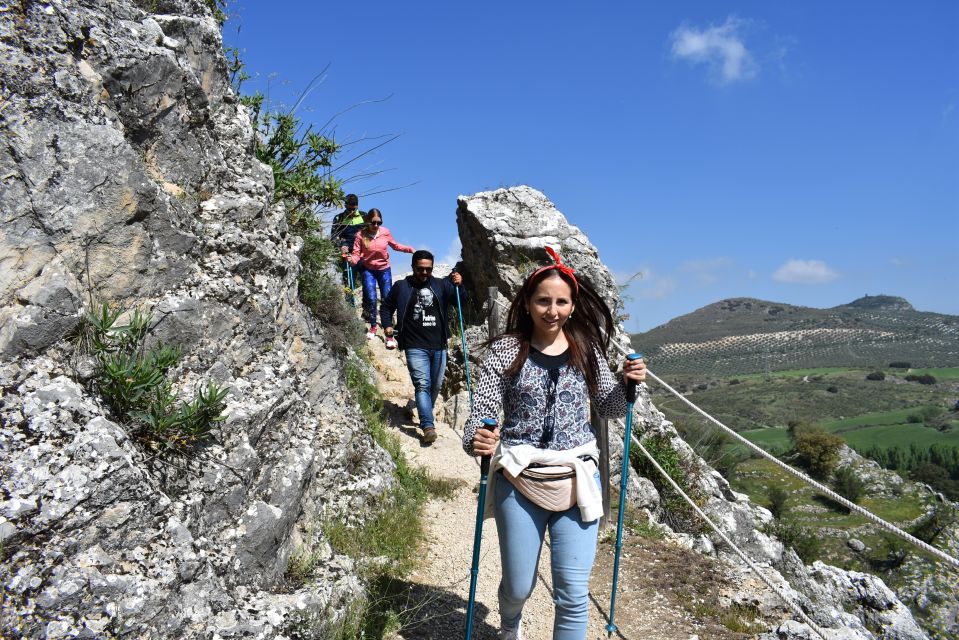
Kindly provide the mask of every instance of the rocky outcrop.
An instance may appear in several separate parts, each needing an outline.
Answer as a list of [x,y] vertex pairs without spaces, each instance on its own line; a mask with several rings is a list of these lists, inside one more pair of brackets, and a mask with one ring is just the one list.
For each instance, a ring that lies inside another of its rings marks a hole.
[[[859,639],[873,638],[918,640],[926,637],[894,593],[874,576],[845,571],[819,563],[806,568],[791,551],[784,553],[783,544],[762,532],[762,527],[773,519],[767,509],[751,503],[746,495],[735,493],[720,474],[708,466],[679,435],[663,414],[658,411],[643,388],[634,419],[634,429],[675,451],[680,464],[687,470],[688,489],[703,510],[722,531],[760,567],[769,580],[803,608],[816,624],[826,629],[830,638]],[[611,309],[622,310],[615,283],[589,239],[566,219],[542,193],[525,186],[459,197],[457,219],[463,248],[461,268],[482,306],[475,326],[466,329],[472,343],[487,337],[482,321],[492,310],[502,314],[526,276],[535,268],[551,262],[542,246],[549,245],[558,250],[564,262],[574,267],[578,277],[588,280],[606,299]],[[724,541],[695,519],[668,518],[664,500],[650,478],[630,477],[630,498],[635,506],[649,510],[651,516],[672,525],[674,540],[692,550],[719,555],[738,568],[733,579],[743,587],[724,596],[731,602],[757,607],[767,616],[775,617],[788,613],[782,601],[747,569]],[[817,637],[810,628],[799,622],[787,621],[767,637],[779,639]],[[611,430],[609,446],[614,485],[618,483],[618,460],[622,460],[622,432]],[[471,353],[475,372],[482,354]],[[495,299],[486,292],[491,286],[496,290]],[[617,352],[611,354],[614,363],[623,356]],[[783,567],[788,579],[776,567]]]
[[[1,635],[8,637],[272,637],[287,629],[311,627],[318,633],[363,592],[351,560],[333,553],[318,524],[329,519],[359,520],[392,482],[392,461],[370,439],[342,382],[342,358],[297,300],[298,241],[288,233],[282,206],[271,204],[272,172],[253,157],[250,119],[229,88],[218,25],[203,1],[144,2],[65,0],[53,3],[15,3],[0,13],[2,102],[0,274],[0,445]],[[182,345],[185,355],[174,374],[178,391],[191,396],[202,381],[213,378],[231,390],[215,443],[192,458],[166,462],[137,447],[89,390],[69,337],[94,298],[153,309],[150,340]],[[313,582],[294,590],[284,576],[297,546],[308,548],[317,560]]]
[[[569,223],[565,217],[544,194],[526,185],[458,197],[456,217],[462,248],[463,270],[469,277],[479,303],[487,304],[489,287],[495,287],[500,296],[499,303],[506,305],[532,270],[552,262],[544,248],[549,245],[558,251],[564,263],[575,269],[577,277],[587,280],[605,300],[615,315],[622,313],[623,308],[614,279],[600,260],[596,249],[582,231]],[[628,344],[628,337],[623,332],[619,336],[623,345]]]

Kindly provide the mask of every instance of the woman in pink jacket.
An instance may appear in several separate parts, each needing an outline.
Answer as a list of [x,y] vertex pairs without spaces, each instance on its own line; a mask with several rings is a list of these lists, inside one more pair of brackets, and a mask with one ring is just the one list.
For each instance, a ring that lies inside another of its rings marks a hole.
[[382,226],[382,214],[378,209],[372,207],[365,216],[366,227],[355,236],[353,248],[349,261],[352,265],[363,264],[363,292],[365,314],[372,326],[366,334],[367,340],[375,339],[377,328],[377,283],[383,300],[385,300],[392,286],[392,279],[388,248],[407,253],[414,253],[414,248],[396,242],[389,230]]

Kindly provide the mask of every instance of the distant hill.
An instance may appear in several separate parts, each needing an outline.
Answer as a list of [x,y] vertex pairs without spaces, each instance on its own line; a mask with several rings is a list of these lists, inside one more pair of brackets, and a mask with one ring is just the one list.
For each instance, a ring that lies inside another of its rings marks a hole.
[[916,367],[959,366],[959,316],[916,311],[908,301],[899,297],[879,295],[860,298],[850,303],[827,309],[804,307],[749,298],[725,299],[679,317],[649,331],[631,335],[633,348],[646,354],[653,370],[667,374],[742,374],[800,368],[855,366],[887,367],[890,362],[905,361]]

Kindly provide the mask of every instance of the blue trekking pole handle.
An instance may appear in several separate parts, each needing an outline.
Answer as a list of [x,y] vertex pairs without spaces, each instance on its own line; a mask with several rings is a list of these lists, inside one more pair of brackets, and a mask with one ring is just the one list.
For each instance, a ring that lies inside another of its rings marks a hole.
[[[637,383],[628,379],[626,389],[627,408],[624,435],[624,446],[621,473],[621,480],[616,542],[609,619],[606,629],[609,637],[618,629],[614,623],[616,595],[618,580],[619,567],[622,544],[622,533],[624,521],[625,501],[627,492],[629,471],[629,454],[631,441],[632,419]],[[627,356],[628,360],[633,361],[643,358],[642,353],[632,353]]]
[[[459,285],[454,285],[456,292],[457,306],[459,317],[459,321],[461,333],[461,339],[464,358],[464,363],[471,408],[473,404],[473,395],[470,377],[466,342],[459,288]],[[457,273],[456,269],[454,268],[451,273]]]
[[[465,639],[471,640],[472,636],[474,608],[479,567],[483,520],[485,508],[485,499],[491,460],[491,455],[481,457],[480,467],[481,471],[477,510],[476,523],[474,531],[473,554],[466,624]],[[492,431],[497,427],[496,420],[484,418],[482,428]]]

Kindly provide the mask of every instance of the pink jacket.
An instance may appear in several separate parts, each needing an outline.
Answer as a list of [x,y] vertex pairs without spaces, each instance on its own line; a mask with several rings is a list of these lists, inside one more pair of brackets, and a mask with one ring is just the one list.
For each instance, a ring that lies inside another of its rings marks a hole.
[[388,247],[392,247],[394,250],[413,254],[414,248],[396,242],[391,233],[387,228],[381,226],[375,237],[371,238],[365,235],[365,230],[358,232],[355,237],[352,253],[349,259],[350,264],[356,265],[362,260],[364,267],[373,270],[380,271],[390,267]]

